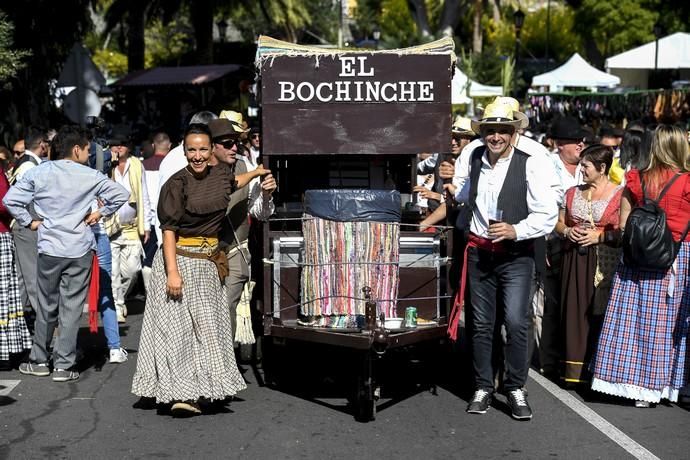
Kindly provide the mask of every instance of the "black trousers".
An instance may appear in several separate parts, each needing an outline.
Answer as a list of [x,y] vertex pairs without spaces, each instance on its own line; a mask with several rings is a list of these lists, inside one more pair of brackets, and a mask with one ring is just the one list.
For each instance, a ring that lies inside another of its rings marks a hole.
[[528,372],[528,330],[531,319],[530,305],[532,281],[535,269],[534,256],[530,254],[516,256],[495,254],[474,247],[469,249],[468,258],[468,275],[471,310],[471,332],[472,356],[476,388],[494,391],[494,366],[492,358],[497,317],[503,316],[506,332],[505,360],[506,364],[506,374],[504,380],[504,390],[509,391],[523,387],[526,381]]

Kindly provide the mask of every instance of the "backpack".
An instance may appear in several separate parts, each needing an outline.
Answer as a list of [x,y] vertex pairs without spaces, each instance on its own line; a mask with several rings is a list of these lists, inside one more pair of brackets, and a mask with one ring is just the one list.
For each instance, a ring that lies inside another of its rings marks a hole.
[[[666,221],[666,212],[658,205],[664,195],[681,174],[676,174],[663,189],[656,200],[649,199],[645,193],[644,181],[642,181],[643,198],[640,204],[634,207],[628,216],[622,238],[623,258],[625,265],[639,269],[648,270],[657,270],[666,271],[672,266],[680,247],[680,242],[676,243]],[[688,232],[689,225],[680,241],[684,240]]]

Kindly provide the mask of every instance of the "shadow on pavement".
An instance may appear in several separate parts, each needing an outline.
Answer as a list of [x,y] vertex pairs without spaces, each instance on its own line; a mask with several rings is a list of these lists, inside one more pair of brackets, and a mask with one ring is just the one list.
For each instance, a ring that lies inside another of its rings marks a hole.
[[5,406],[7,406],[15,403],[16,401],[15,399],[8,396],[0,396],[0,407]]

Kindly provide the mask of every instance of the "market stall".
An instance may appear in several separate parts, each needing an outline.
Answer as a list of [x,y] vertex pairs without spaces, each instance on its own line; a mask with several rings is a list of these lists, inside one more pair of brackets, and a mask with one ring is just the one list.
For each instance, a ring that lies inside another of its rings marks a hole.
[[[351,372],[357,380],[350,397],[358,420],[373,420],[380,391],[377,369],[389,351],[446,339],[446,311],[449,298],[445,249],[450,242],[447,232],[419,233],[418,220],[406,213],[406,202],[416,175],[416,155],[421,152],[450,152],[451,107],[451,78],[455,59],[452,40],[445,39],[415,48],[379,51],[323,50],[260,37],[256,62],[260,76],[264,164],[270,168],[278,183],[277,212],[265,227],[263,305],[267,351],[286,340],[299,342],[317,350],[326,345],[351,351],[359,357]],[[264,368],[270,379],[272,362],[270,352],[264,352]]]
[[595,90],[600,87],[612,88],[620,84],[620,78],[597,69],[591,65],[583,58],[578,53],[574,53],[563,65],[551,71],[533,77],[531,87],[547,88],[553,92],[562,91],[565,87],[590,88]]

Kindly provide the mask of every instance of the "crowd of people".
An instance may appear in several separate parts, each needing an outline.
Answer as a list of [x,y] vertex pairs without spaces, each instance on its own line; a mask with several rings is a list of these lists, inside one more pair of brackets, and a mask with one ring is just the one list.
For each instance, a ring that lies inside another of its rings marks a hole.
[[90,329],[98,332],[97,314],[99,310],[111,364],[127,362],[127,352],[121,345],[118,323],[126,322],[128,297],[135,295],[137,280],[142,278],[146,302],[142,334],[132,392],[160,403],[170,403],[173,414],[190,415],[201,413],[200,403],[231,397],[245,386],[235,361],[234,346],[238,327],[253,338],[250,321],[235,322],[236,310],[251,274],[248,246],[250,217],[265,221],[275,210],[272,196],[277,183],[258,160],[261,138],[258,129],[249,129],[240,112],[224,111],[219,115],[204,111],[193,114],[180,144],[174,149],[167,133],[154,133],[146,157],[134,156],[135,147],[126,132],[114,130],[106,149],[94,142],[89,131],[75,126],[62,126],[51,139],[45,130],[31,128],[23,140],[16,143],[13,165],[3,163],[0,168],[0,271],[0,359],[5,369],[12,369],[14,357],[27,357],[19,366],[19,372],[65,382],[79,379],[77,335],[84,306],[88,304]]
[[[449,335],[455,339],[463,306],[476,389],[467,406],[470,413],[485,414],[497,392],[505,393],[514,418],[527,421],[533,417],[525,385],[530,364],[565,386],[578,386],[633,400],[638,407],[650,407],[664,399],[676,402],[688,386],[687,338],[690,331],[690,235],[690,151],[685,127],[632,121],[623,128],[601,127],[597,137],[569,115],[556,119],[540,139],[527,134],[530,121],[514,98],[500,97],[474,119],[458,117],[452,125],[450,153],[422,155],[418,164],[419,184],[411,190],[428,209],[420,223],[423,231],[436,231],[436,224],[454,225],[459,239],[457,293],[449,320]],[[173,414],[198,415],[206,402],[222,400],[246,387],[236,364],[233,343],[252,337],[251,324],[237,306],[251,289],[250,219],[265,220],[274,212],[275,179],[260,163],[261,132],[249,128],[240,113],[228,110],[219,114],[203,111],[192,115],[180,144],[175,147],[166,133],[154,133],[147,148],[136,150],[126,132],[114,131],[105,148],[94,142],[88,131],[68,125],[53,133],[33,128],[6,153],[0,170],[0,361],[8,369],[14,355],[28,355],[18,371],[63,382],[78,379],[77,336],[82,309],[88,302],[90,327],[95,331],[100,312],[111,364],[126,362],[128,353],[121,347],[118,323],[127,322],[127,303],[141,275],[145,297],[144,318],[132,393],[170,406]]]
[[[566,116],[556,119],[542,139],[531,139],[526,136],[527,119],[513,98],[497,98],[476,121],[458,118],[453,125],[453,155],[444,159],[436,156],[419,163],[419,174],[434,171],[447,195],[416,189],[428,198],[444,200],[463,241],[464,253],[455,255],[463,264],[449,331],[452,338],[456,333],[460,309],[464,306],[476,388],[466,411],[473,413],[486,413],[497,390],[505,393],[514,418],[527,421],[533,416],[524,386],[529,366],[534,363],[544,375],[569,388],[580,388],[633,400],[636,407],[652,407],[663,399],[675,402],[689,389],[690,365],[686,360],[690,315],[690,281],[688,277],[688,251],[690,247],[690,153],[688,131],[681,125],[630,123],[623,129],[602,126],[598,137],[584,128],[576,118]],[[421,222],[431,232],[440,221],[438,207]],[[501,383],[495,376],[505,373]]]

